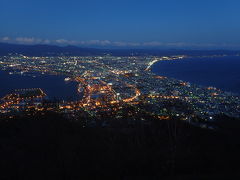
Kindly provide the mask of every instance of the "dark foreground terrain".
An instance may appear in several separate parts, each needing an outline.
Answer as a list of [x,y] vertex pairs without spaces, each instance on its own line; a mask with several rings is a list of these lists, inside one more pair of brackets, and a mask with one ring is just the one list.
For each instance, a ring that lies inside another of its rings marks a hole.
[[0,179],[88,179],[92,177],[99,179],[102,177],[112,177],[114,179],[238,179],[240,176],[240,138],[240,121],[223,116],[216,117],[217,121],[210,125],[217,128],[213,130],[196,127],[182,121],[175,119],[165,121],[151,120],[149,124],[138,122],[130,125],[126,123],[120,126],[98,127],[99,126],[83,128],[81,121],[75,121],[67,120],[58,114],[47,112],[44,115],[40,114],[29,116],[24,115],[13,118],[2,118],[0,122]]

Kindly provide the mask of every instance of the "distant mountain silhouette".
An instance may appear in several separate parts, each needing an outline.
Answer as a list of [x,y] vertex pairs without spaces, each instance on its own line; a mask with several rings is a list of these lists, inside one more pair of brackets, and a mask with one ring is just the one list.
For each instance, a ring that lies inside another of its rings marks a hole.
[[9,54],[12,53],[16,53],[31,56],[55,56],[59,55],[74,56],[79,56],[100,55],[109,54],[119,56],[128,56],[132,55],[137,56],[142,56],[146,55],[147,56],[151,55],[155,56],[170,55],[182,55],[182,54],[194,56],[209,55],[222,55],[224,54],[229,55],[233,55],[240,54],[240,51],[220,50],[189,50],[173,49],[169,50],[151,49],[105,49],[89,48],[85,48],[74,46],[67,46],[61,47],[63,46],[49,45],[26,45],[16,44],[0,43],[0,56],[4,56]]
[[52,45],[26,45],[14,44],[0,43],[0,55],[7,55],[10,53],[16,53],[25,55],[38,56],[44,56],[53,55],[53,56],[61,54],[68,55],[79,55],[83,56],[90,55],[101,54],[101,51],[97,50],[99,49],[86,48],[82,48],[74,46],[67,46],[63,47]]

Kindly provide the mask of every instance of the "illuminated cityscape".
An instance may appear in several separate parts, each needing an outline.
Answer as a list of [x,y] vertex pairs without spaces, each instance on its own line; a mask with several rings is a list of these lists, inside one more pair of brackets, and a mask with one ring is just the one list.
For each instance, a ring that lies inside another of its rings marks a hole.
[[[133,111],[153,117],[165,120],[174,117],[179,117],[183,120],[191,122],[197,117],[205,121],[210,121],[216,115],[221,113],[233,117],[239,117],[240,113],[240,105],[239,96],[218,89],[213,87],[203,87],[183,81],[157,75],[151,72],[151,66],[155,63],[162,60],[182,60],[186,55],[157,57],[155,56],[134,56],[122,57],[108,55],[102,56],[79,56],[69,57],[65,56],[51,57],[31,57],[20,55],[1,56],[0,63],[0,68],[9,72],[9,74],[14,74],[34,76],[42,74],[65,75],[65,81],[72,81],[77,82],[76,91],[83,97],[73,101],[59,101],[47,106],[44,100],[47,95],[42,89],[34,89],[16,90],[1,99],[0,111],[6,115],[23,111],[29,109],[35,109],[36,112],[39,111],[49,110],[75,117],[79,111],[84,111],[92,116],[96,117],[100,116],[102,112],[108,112],[111,117],[118,118],[125,114],[122,110],[124,106],[130,106],[135,107]],[[175,107],[168,104],[177,104]],[[133,114],[131,110],[128,114]],[[142,118],[143,121],[147,119]]]
[[0,180],[89,180],[93,179],[132,180],[235,180],[240,179],[240,26],[240,0],[34,0],[0,0],[0,176]]

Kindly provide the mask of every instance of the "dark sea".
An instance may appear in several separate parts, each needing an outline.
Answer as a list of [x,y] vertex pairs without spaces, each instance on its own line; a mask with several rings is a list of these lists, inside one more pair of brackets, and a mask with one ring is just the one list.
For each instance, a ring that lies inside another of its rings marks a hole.
[[47,98],[51,99],[51,100],[55,99],[62,100],[76,100],[79,96],[77,93],[77,83],[75,82],[69,82],[71,81],[65,82],[64,80],[65,76],[47,75],[43,75],[38,73],[29,75],[30,74],[25,74],[21,75],[17,74],[11,74],[10,75],[8,71],[0,71],[0,97],[2,97],[16,89],[33,88],[40,88],[47,94]]
[[[196,58],[190,58],[181,60],[165,61],[160,61],[153,65],[152,70],[155,73],[159,75],[173,78],[204,86],[213,86],[226,91],[240,94],[240,56],[229,56],[227,57],[218,57]],[[64,76],[47,75],[38,74],[40,73],[29,75],[22,75],[14,74],[10,75],[8,71],[0,71],[0,98],[11,92],[15,89],[30,88],[39,88],[43,89],[48,96],[49,99],[72,100],[76,100],[82,97],[77,92],[77,82],[64,82]]]
[[181,60],[165,61],[160,61],[154,64],[152,68],[152,71],[157,74],[160,75],[177,79],[204,86],[211,86],[216,87],[225,91],[240,94],[240,56],[225,56],[223,57],[214,57],[194,58],[190,58]]

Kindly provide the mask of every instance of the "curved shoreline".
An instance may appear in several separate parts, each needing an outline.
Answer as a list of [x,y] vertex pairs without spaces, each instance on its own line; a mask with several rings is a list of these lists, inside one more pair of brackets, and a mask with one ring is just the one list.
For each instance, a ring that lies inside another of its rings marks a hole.
[[[232,71],[224,74],[220,73],[218,78],[218,71],[222,70],[222,71],[226,69],[227,65],[228,66],[232,64],[225,62],[227,57],[228,59],[231,58],[235,64],[237,62],[240,66],[240,57],[238,56],[222,56],[220,57],[192,57],[186,58],[179,60],[161,60],[154,63],[151,67],[150,71],[157,75],[163,76],[177,80],[189,82],[190,84],[194,84],[203,87],[210,87],[208,86],[215,87],[223,91],[238,95],[240,95],[240,88],[237,88],[233,89],[234,85],[237,87],[240,87],[240,84],[237,86],[236,84],[240,83],[238,78],[236,77],[240,77],[240,73],[236,70],[237,71]],[[160,73],[158,68],[159,64],[163,62],[167,64],[167,70],[164,71],[164,73]],[[215,61],[221,62],[216,65],[219,69],[212,70],[209,69],[214,62],[215,64]],[[171,66],[171,69],[176,70],[173,74],[169,73],[169,69]],[[192,67],[192,69],[183,69],[182,66],[186,66],[187,68]],[[235,78],[230,77],[230,75],[235,73],[236,74]],[[209,62],[208,66],[207,70],[204,64]],[[224,64],[227,63],[223,68],[223,66],[219,66],[219,64]],[[178,64],[174,66],[172,66],[176,61]],[[191,61],[190,64],[186,64],[187,61]],[[179,75],[184,76],[184,78],[180,77],[178,77]],[[195,71],[193,71],[197,69],[200,72]],[[196,67],[196,64],[201,65]],[[226,87],[226,82],[228,82],[228,84]],[[204,81],[200,81],[203,79],[204,77]],[[222,76],[225,78],[220,78]],[[218,82],[216,83],[211,83],[213,82]],[[177,65],[181,64],[181,66]],[[235,65],[234,68],[236,68]],[[195,62],[193,61],[196,60]],[[206,76],[209,75],[208,77]],[[235,83],[230,83],[233,82]]]
[[[40,74],[36,74],[36,76],[28,75],[23,76],[19,74],[15,74],[11,75],[8,74],[8,71],[0,70],[0,74],[2,75],[2,78],[5,78],[5,81],[9,81],[1,88],[0,88],[2,92],[0,95],[0,97],[5,95],[10,92],[16,89],[27,88],[37,88],[39,87],[45,90],[48,98],[52,100],[53,99],[67,100],[68,99],[74,97],[71,95],[75,93],[75,87],[73,86],[77,85],[76,83],[72,84],[65,83],[64,78],[65,76],[54,75],[44,74],[45,75]],[[29,86],[28,82],[30,83],[34,82],[34,84]],[[46,76],[50,77],[52,78],[47,78]],[[12,86],[11,83],[15,83]],[[21,77],[17,79],[16,78],[16,77]],[[56,90],[58,92],[55,94]],[[47,84],[49,85],[47,87],[46,83]],[[69,88],[71,89],[69,91],[68,87]],[[25,85],[21,85],[24,84],[25,82]],[[48,83],[45,82],[47,81]]]

